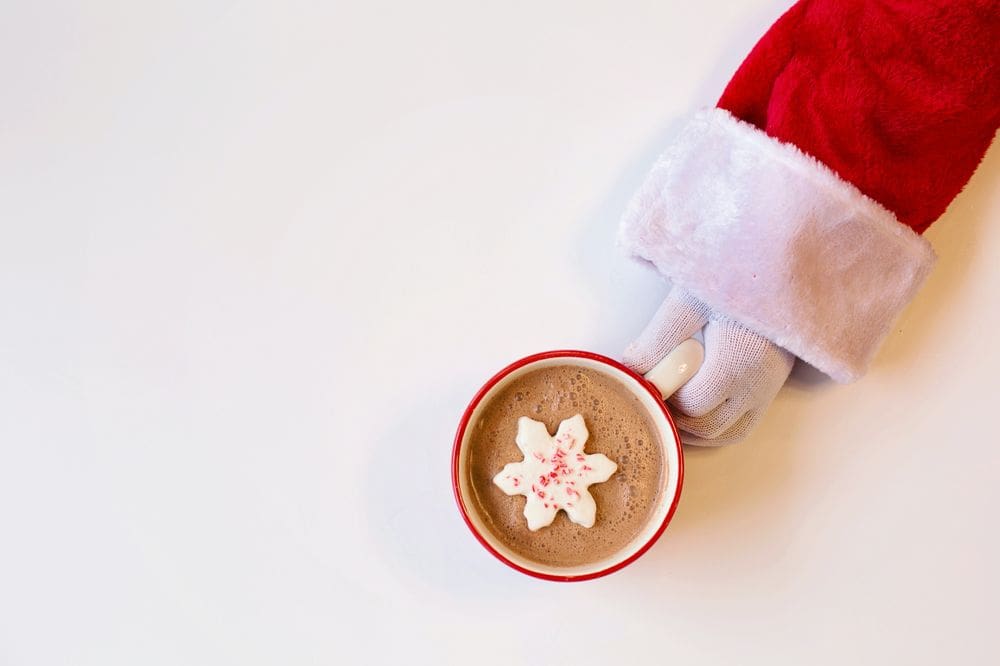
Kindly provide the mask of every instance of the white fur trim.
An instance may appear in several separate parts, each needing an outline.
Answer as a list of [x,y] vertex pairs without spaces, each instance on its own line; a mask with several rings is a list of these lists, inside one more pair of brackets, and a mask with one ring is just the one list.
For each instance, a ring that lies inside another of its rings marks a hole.
[[863,375],[895,319],[921,286],[936,258],[928,242],[898,221],[892,213],[791,144],[782,143],[719,108],[697,113],[658,161],[626,211],[618,241],[631,255],[652,263],[660,273],[719,312],[746,325],[839,381],[852,381]]

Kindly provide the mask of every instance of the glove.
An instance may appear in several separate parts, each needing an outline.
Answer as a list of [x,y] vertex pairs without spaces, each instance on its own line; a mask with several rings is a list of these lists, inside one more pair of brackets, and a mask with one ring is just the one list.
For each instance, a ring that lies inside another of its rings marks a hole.
[[795,361],[794,355],[731,319],[712,311],[709,307],[681,289],[674,287],[639,337],[626,349],[623,360],[626,366],[640,374],[648,372],[679,344],[704,328],[705,361],[699,371],[669,399],[683,442],[692,445],[719,446],[737,442],[746,437],[757,424],[787,378]]

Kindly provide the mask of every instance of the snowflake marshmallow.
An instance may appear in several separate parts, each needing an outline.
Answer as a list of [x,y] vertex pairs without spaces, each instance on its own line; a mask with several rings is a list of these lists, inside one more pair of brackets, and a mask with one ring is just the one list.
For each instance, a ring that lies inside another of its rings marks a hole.
[[530,530],[535,531],[551,524],[560,509],[565,510],[571,521],[586,528],[592,527],[596,517],[596,503],[587,489],[592,484],[607,481],[617,468],[615,463],[602,454],[584,454],[584,445],[589,435],[583,417],[579,414],[562,421],[555,436],[551,436],[543,423],[524,417],[519,418],[516,442],[525,460],[508,464],[493,478],[493,482],[508,495],[524,495],[527,499],[524,512]]

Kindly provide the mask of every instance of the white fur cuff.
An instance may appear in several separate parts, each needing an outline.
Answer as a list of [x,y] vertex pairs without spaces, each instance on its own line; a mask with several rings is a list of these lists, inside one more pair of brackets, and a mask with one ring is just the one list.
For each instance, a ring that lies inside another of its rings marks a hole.
[[718,108],[696,113],[655,166],[626,211],[620,231],[620,242],[631,255],[652,263],[660,273],[719,312],[746,325],[839,381],[852,381],[863,375],[894,320],[920,287],[936,259],[927,241],[896,220],[893,214],[842,179],[822,163]]

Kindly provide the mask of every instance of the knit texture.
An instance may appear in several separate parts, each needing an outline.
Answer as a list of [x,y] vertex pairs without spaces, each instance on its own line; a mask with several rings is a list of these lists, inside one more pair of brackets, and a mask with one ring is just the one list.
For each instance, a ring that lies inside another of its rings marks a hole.
[[757,424],[787,378],[795,360],[794,356],[760,335],[710,309],[702,302],[680,289],[673,288],[641,334],[625,351],[623,361],[633,370],[645,374],[680,343],[702,330],[704,334],[705,358],[700,370],[668,399],[684,443],[703,446],[719,446],[734,443],[746,437]]

